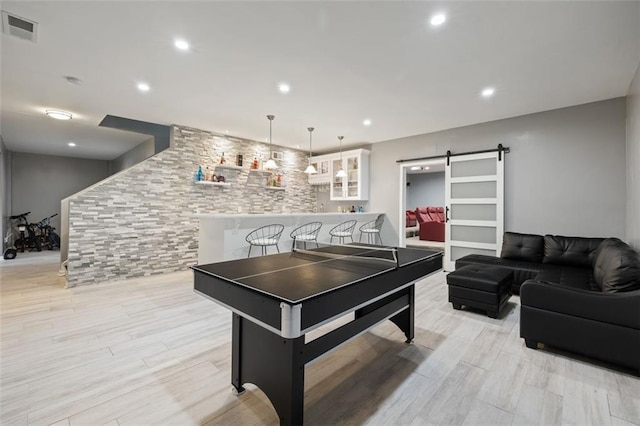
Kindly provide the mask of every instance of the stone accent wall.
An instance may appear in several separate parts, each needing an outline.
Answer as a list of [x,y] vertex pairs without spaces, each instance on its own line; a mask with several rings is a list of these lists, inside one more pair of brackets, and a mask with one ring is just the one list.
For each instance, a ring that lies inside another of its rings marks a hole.
[[[311,212],[317,203],[315,193],[303,171],[307,165],[306,153],[274,145],[274,151],[283,151],[284,158],[278,161],[286,189],[282,191],[265,189],[267,178],[264,173],[250,172],[250,166],[254,157],[267,159],[269,154],[268,144],[224,136],[193,128],[173,126],[173,145],[168,149],[70,199],[69,224],[69,247],[67,285],[71,287],[107,281],[183,270],[196,263],[198,243],[198,220],[192,216],[199,213],[270,213]],[[223,151],[228,165],[235,165],[237,153],[244,155],[242,170],[218,169],[215,174],[223,174],[231,186],[225,187],[195,184],[194,177],[199,165],[214,170]]]

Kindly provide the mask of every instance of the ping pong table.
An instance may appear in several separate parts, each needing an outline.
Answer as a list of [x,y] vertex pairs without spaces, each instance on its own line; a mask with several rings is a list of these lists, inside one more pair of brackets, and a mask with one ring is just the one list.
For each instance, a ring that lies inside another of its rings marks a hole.
[[[268,397],[280,418],[280,424],[303,424],[304,366],[388,318],[405,334],[407,344],[414,339],[415,281],[442,269],[442,252],[401,248],[384,248],[362,245],[320,247],[309,250],[296,250],[294,242],[294,252],[194,266],[194,291],[232,310],[232,383],[235,393],[242,394],[244,383],[251,383],[259,387]],[[353,320],[309,342],[305,342],[305,334],[347,314],[353,314]]]

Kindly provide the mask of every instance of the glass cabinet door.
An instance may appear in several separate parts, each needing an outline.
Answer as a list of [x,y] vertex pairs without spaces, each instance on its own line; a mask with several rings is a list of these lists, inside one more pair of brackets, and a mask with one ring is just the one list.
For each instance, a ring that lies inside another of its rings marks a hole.
[[342,159],[337,159],[332,161],[332,169],[331,171],[332,175],[331,179],[332,179],[330,199],[340,198],[344,198],[344,191],[343,186],[345,178],[337,177],[335,176],[338,171],[342,168]]
[[347,170],[346,168],[347,176],[347,198],[359,198],[359,168],[358,159],[357,155],[352,157],[346,157]]
[[318,170],[317,168],[318,174],[325,176],[329,174],[329,160],[322,160],[320,163],[320,167]]

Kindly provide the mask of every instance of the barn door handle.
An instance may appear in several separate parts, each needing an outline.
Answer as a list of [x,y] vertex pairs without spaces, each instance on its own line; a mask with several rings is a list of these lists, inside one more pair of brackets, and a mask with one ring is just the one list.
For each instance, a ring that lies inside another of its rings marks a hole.
[[445,208],[445,222],[448,222],[449,220],[449,208],[447,205]]

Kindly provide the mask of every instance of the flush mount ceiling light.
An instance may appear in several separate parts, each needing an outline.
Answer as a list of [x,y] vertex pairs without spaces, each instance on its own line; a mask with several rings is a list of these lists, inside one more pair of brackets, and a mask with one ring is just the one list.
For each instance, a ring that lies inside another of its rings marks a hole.
[[290,89],[290,85],[286,83],[280,83],[278,86],[279,91],[284,94],[289,93]]
[[48,116],[55,119],[62,120],[68,120],[72,119],[72,113],[66,111],[56,110],[46,110],[45,113]]
[[439,26],[443,24],[446,20],[446,15],[441,13],[433,15],[430,19],[430,24],[433,26]]
[[270,129],[269,140],[269,158],[263,167],[267,170],[272,170],[277,169],[277,165],[273,159],[272,156],[272,122],[275,117],[274,115],[267,115],[270,125],[269,124]]
[[190,47],[189,43],[186,41],[182,39],[175,39],[174,42],[174,46],[178,49],[184,51],[188,51]]
[[363,121],[363,125],[366,126],[370,126],[372,122],[371,121],[370,119],[364,119]]
[[344,137],[345,136],[338,136],[338,137],[340,144],[340,160],[341,166],[340,170],[336,173],[336,177],[343,178],[347,176],[347,175],[342,166],[342,141]]
[[483,89],[481,93],[481,94],[484,98],[488,98],[492,97],[495,93],[495,89],[492,87],[488,87],[484,89]]
[[312,149],[312,133],[314,129],[313,127],[308,127],[309,135],[309,149],[308,166],[305,170],[304,173],[311,174],[315,174],[318,172],[315,168],[311,163]]
[[70,147],[75,147],[76,145],[76,143],[72,142],[68,142],[67,146],[68,145]]
[[147,92],[150,90],[150,86],[146,83],[140,82],[142,83],[138,83],[137,86],[138,90],[142,92]]
[[412,171],[415,171],[422,170],[422,167],[420,166],[413,166],[409,169]]

